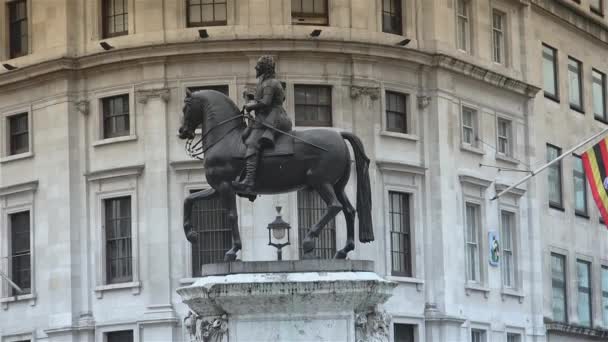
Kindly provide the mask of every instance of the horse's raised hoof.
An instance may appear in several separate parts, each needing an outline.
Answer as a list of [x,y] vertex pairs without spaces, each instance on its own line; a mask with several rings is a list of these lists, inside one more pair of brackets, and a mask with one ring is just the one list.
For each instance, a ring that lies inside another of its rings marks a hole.
[[236,260],[237,256],[236,252],[228,251],[225,255],[224,260],[225,262],[229,262],[234,261]]
[[348,253],[343,250],[340,250],[335,254],[334,259],[346,259]]

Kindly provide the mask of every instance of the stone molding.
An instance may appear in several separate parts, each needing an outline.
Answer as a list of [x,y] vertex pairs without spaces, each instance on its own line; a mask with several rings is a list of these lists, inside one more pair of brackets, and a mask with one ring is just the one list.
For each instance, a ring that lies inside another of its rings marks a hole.
[[[512,189],[507,193],[506,194],[515,196],[520,197],[524,195],[526,191],[525,189],[517,188],[517,187]],[[505,184],[500,183],[496,183],[495,186],[495,190],[497,194],[505,190],[510,186]]]
[[88,181],[94,181],[106,179],[111,178],[129,176],[137,176],[141,175],[145,166],[142,164],[138,165],[101,170],[94,171],[84,174]]
[[548,336],[552,333],[564,334],[566,335],[590,337],[601,339],[608,339],[608,330],[597,328],[593,328],[559,322],[555,322],[545,318],[545,325]]
[[156,88],[154,89],[145,89],[137,90],[136,93],[137,100],[139,103],[146,104],[150,98],[161,98],[166,104],[170,98],[170,88]]
[[459,179],[460,183],[479,187],[483,188],[487,188],[491,185],[492,181],[478,177],[471,175],[459,174]]
[[35,180],[35,181],[26,182],[17,184],[0,187],[0,197],[2,197],[22,192],[34,192],[37,190],[39,181]]
[[378,87],[372,87],[358,86],[352,85],[350,88],[350,96],[352,99],[356,99],[362,96],[367,96],[372,100],[378,100],[380,96],[380,88]]
[[408,173],[424,176],[426,172],[427,168],[423,166],[419,165],[409,164],[405,162],[399,161],[379,159],[375,161],[377,166],[381,171],[390,171]]

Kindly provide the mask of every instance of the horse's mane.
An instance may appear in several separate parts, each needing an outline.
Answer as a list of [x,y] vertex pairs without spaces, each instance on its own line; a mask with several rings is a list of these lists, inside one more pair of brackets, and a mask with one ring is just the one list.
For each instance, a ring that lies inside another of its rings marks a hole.
[[209,117],[221,120],[231,117],[238,114],[239,110],[236,104],[226,95],[216,90],[200,90],[192,93],[189,100],[191,104],[195,106],[200,105]]

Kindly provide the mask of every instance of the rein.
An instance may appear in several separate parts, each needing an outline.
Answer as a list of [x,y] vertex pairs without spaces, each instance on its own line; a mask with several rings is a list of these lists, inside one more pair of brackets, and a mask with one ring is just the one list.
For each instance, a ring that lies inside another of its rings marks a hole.
[[192,157],[202,160],[204,159],[198,156],[202,155],[219,142],[230,133],[239,127],[238,125],[232,128],[224,134],[217,140],[212,143],[205,148],[203,147],[205,140],[212,131],[217,128],[225,124],[246,116],[241,112],[234,116],[224,120],[212,127],[206,132],[202,135],[200,139],[193,144],[194,138],[186,140],[185,148],[186,152]]

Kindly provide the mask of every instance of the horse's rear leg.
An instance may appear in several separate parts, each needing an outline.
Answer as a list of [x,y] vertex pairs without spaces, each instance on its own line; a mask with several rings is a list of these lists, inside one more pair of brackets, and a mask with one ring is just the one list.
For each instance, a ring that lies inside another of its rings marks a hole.
[[219,190],[221,201],[224,208],[227,209],[227,220],[232,232],[232,248],[225,253],[224,261],[236,261],[237,253],[242,247],[239,230],[237,209],[236,204],[236,195],[232,187],[228,182],[225,182],[220,185]]
[[313,187],[319,194],[327,206],[327,211],[321,219],[309,229],[302,243],[302,246],[304,254],[304,258],[311,258],[315,245],[315,239],[319,236],[320,232],[325,226],[328,223],[342,210],[342,206],[338,200],[335,192],[332,186],[328,183],[323,183],[325,184],[313,185]]
[[347,230],[347,239],[345,247],[337,252],[334,257],[336,259],[345,259],[350,251],[353,251],[355,247],[354,242],[355,218],[356,211],[350,202],[344,191],[344,187],[340,188],[336,187],[335,190],[338,201],[342,204],[343,208],[343,212],[346,220]]

